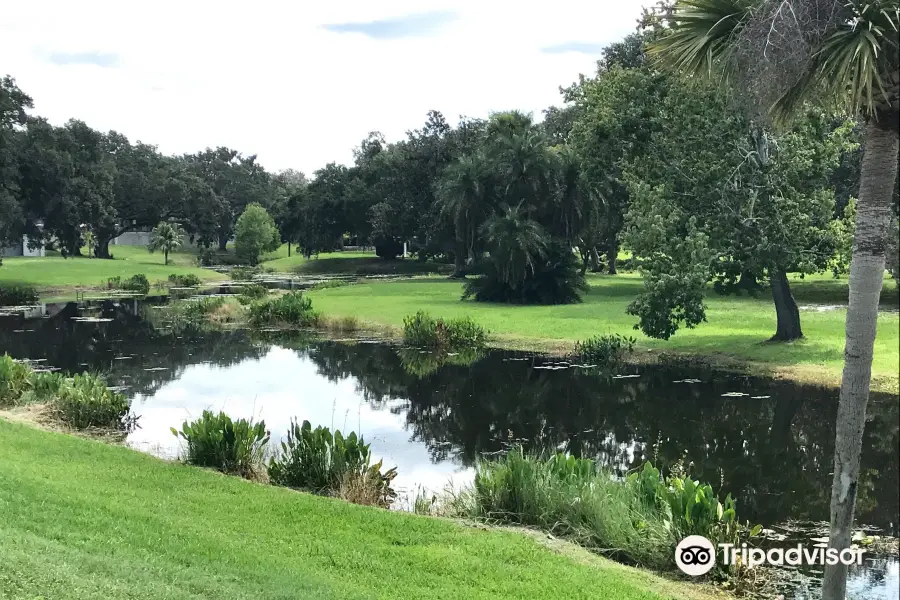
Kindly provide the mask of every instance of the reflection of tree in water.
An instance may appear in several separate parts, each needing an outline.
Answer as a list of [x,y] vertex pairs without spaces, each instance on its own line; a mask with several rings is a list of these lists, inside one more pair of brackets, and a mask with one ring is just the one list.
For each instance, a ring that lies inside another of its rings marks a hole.
[[[578,369],[551,370],[535,369],[530,361],[506,361],[514,354],[492,353],[469,366],[447,365],[418,377],[407,372],[396,349],[373,345],[324,344],[317,345],[311,356],[322,374],[334,380],[354,376],[362,395],[377,409],[389,403],[393,412],[405,415],[414,440],[426,443],[434,461],[452,460],[471,466],[479,455],[503,451],[510,436],[531,451],[562,448],[620,470],[634,468],[649,458],[666,470],[682,457],[693,464],[691,473],[739,497],[742,517],[773,524],[788,518],[822,520],[828,517],[837,397],[836,391],[778,381],[762,381],[705,372],[686,373],[683,369],[643,368],[637,379],[611,379]],[[863,470],[869,470],[868,486],[859,506],[859,521],[885,525],[898,522],[898,415],[896,398],[873,399],[864,447]],[[769,398],[721,397],[724,393],[737,391]],[[672,383],[693,376],[703,383]]]
[[[90,311],[90,316],[112,320],[107,322],[77,322],[71,318],[84,315],[73,302],[51,312],[51,317],[40,319],[11,319],[0,321],[0,346],[14,357],[45,358],[45,364],[70,372],[92,371],[104,373],[111,384],[128,386],[128,394],[152,395],[163,385],[180,377],[186,366],[207,362],[222,366],[232,365],[249,358],[260,358],[268,349],[270,344],[251,341],[245,331],[201,331],[189,328],[177,332],[153,327],[147,313],[157,309],[150,304],[127,301],[103,301]],[[32,329],[19,334],[14,331],[23,329]]]

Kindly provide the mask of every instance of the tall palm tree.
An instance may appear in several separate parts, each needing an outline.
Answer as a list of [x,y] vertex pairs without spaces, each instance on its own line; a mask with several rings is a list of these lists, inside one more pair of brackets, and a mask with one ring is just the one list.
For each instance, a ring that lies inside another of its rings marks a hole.
[[181,246],[185,232],[178,223],[168,222],[163,221],[159,223],[151,232],[151,238],[148,247],[148,252],[162,251],[164,254],[164,264],[168,265],[168,254]]
[[437,184],[436,194],[442,213],[453,219],[457,237],[456,270],[458,276],[462,273],[465,259],[473,260],[478,229],[489,212],[488,201],[488,183],[485,157],[479,153],[474,155],[465,155],[446,168]]
[[[896,0],[676,0],[671,31],[661,36],[649,51],[671,69],[689,74],[719,74],[727,85],[737,85],[756,117],[770,115],[785,120],[805,102],[819,103],[861,117],[867,125],[849,282],[850,299],[846,320],[845,360],[838,413],[831,506],[830,547],[842,549],[850,546],[859,475],[859,462],[869,390],[879,299],[884,274],[886,238],[900,147],[900,9]],[[846,593],[847,565],[826,566],[822,600],[843,600]]]
[[534,273],[536,262],[545,255],[548,243],[548,237],[539,223],[527,217],[522,209],[523,201],[514,207],[504,206],[502,212],[494,216],[484,224],[483,230],[490,249],[491,260],[495,264],[500,280],[514,288],[527,278],[529,272]]

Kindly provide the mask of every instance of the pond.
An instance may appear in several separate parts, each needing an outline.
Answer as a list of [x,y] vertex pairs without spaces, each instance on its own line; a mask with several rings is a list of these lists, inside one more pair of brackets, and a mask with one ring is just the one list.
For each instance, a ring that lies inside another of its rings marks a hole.
[[[126,441],[135,448],[173,458],[180,448],[170,429],[208,409],[223,410],[234,417],[261,417],[276,438],[285,432],[291,418],[362,433],[386,466],[398,466],[397,489],[414,494],[419,487],[435,490],[472,481],[475,459],[500,453],[515,443],[533,450],[555,448],[590,457],[622,473],[649,459],[664,469],[683,459],[693,475],[738,498],[740,518],[790,532],[802,539],[822,535],[830,493],[837,391],[676,366],[632,367],[611,378],[555,358],[492,350],[474,362],[435,363],[430,355],[370,340],[334,341],[295,335],[274,337],[241,331],[171,332],[152,326],[154,305],[133,300],[112,300],[99,303],[43,305],[27,314],[0,315],[0,351],[69,371],[100,371],[132,398],[140,426]],[[897,535],[900,518],[900,473],[898,453],[900,422],[897,397],[872,396],[864,442],[857,519],[869,533]],[[900,592],[897,557],[879,557],[852,571],[851,598],[870,600],[896,598]],[[796,588],[786,589],[787,599],[815,599],[818,574],[814,569],[796,577]]]

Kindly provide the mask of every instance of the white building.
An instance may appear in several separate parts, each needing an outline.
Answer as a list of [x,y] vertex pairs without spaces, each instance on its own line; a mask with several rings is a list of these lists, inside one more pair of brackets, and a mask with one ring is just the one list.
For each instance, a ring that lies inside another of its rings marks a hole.
[[23,234],[21,242],[5,248],[0,248],[0,256],[5,257],[41,257],[45,256],[45,251],[42,245],[34,249],[29,248],[28,244],[29,240],[28,236],[24,235]]

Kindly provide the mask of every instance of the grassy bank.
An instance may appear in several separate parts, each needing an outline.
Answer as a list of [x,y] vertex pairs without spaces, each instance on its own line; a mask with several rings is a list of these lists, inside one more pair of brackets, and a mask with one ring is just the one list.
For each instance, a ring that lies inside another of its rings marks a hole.
[[[716,365],[746,369],[753,373],[782,376],[805,382],[839,385],[843,359],[845,309],[803,308],[801,318],[805,339],[791,344],[767,343],[775,329],[775,314],[771,300],[765,296],[757,298],[708,296],[707,322],[692,330],[682,329],[669,341],[649,339],[631,328],[636,319],[626,314],[626,307],[641,290],[642,282],[636,273],[616,276],[590,276],[591,287],[582,304],[559,306],[513,306],[460,301],[462,286],[459,282],[433,278],[395,282],[376,282],[310,292],[315,307],[325,315],[342,316],[354,315],[363,322],[399,328],[405,316],[423,310],[436,317],[470,316],[478,323],[489,330],[500,345],[548,350],[570,350],[573,343],[595,335],[617,333],[638,337],[637,360],[650,360],[664,352],[680,353],[702,358]],[[897,393],[899,352],[898,313],[880,314],[873,367],[874,389]],[[847,302],[847,281],[818,277],[793,281],[794,292],[800,306],[838,304]],[[887,281],[882,306],[896,308],[897,288],[893,281]]]
[[703,588],[666,581],[644,572],[601,561],[576,561],[540,546],[535,540],[513,532],[486,531],[442,520],[369,508],[258,484],[175,463],[168,463],[124,448],[32,428],[0,419],[0,507],[0,597],[57,599],[306,598],[614,598],[624,600],[661,600],[665,598],[709,598]]
[[170,255],[170,264],[165,266],[163,254],[152,254],[142,247],[112,246],[113,260],[78,257],[64,259],[58,256],[46,257],[4,258],[0,271],[0,284],[9,283],[27,284],[36,287],[43,297],[62,296],[77,289],[95,289],[104,288],[109,278],[120,277],[124,280],[136,274],[144,274],[152,284],[159,281],[165,281],[170,274],[183,275],[193,274],[205,281],[223,280],[225,276],[208,269],[193,266],[187,253]]

